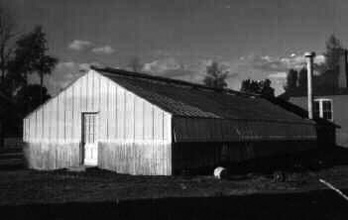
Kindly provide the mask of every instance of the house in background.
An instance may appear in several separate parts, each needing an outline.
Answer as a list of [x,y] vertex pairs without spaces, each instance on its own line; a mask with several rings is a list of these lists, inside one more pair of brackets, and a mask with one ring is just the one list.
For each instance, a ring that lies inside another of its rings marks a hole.
[[293,113],[282,108],[259,96],[228,90],[215,89],[196,84],[115,69],[94,67],[61,92],[24,118],[23,133],[27,158],[31,168],[44,170],[83,165],[97,166],[100,168],[128,174],[143,175],[173,175],[185,169],[195,169],[205,167],[213,168],[218,165],[274,155],[293,153],[315,148],[317,143],[316,126],[312,120],[304,119]]
[[[337,79],[337,89],[333,89],[328,91],[323,91],[313,90],[314,99],[313,112],[315,118],[320,118],[325,119],[339,126],[341,128],[336,129],[336,145],[344,147],[348,147],[348,82],[347,59],[347,52],[348,51],[344,50],[340,57],[339,73]],[[285,94],[284,97],[289,97],[289,101],[294,104],[302,108],[307,110],[307,96],[303,94]]]

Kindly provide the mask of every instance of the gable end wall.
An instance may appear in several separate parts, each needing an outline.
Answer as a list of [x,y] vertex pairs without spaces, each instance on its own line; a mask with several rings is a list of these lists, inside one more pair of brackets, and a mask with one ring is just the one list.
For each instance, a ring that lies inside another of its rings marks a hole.
[[105,169],[113,170],[121,173],[171,175],[171,115],[156,106],[127,90],[92,69],[86,74],[80,78],[56,96],[27,116],[23,121],[23,139],[26,144],[26,153],[30,167],[38,169],[54,169],[80,165],[83,160],[81,150],[82,112],[98,112],[97,120],[98,152],[98,166]]

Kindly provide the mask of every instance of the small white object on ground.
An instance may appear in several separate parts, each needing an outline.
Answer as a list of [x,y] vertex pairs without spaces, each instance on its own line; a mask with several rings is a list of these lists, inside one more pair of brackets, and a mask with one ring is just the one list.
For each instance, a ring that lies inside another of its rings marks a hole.
[[220,179],[225,175],[226,171],[227,170],[223,167],[218,167],[214,169],[214,177],[218,179]]

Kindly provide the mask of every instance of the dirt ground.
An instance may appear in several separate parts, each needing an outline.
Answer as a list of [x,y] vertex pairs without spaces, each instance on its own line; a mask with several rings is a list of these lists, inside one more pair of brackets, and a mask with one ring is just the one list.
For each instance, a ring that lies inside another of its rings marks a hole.
[[16,205],[38,203],[90,202],[115,201],[122,200],[145,199],[175,197],[210,197],[219,196],[242,195],[260,193],[292,193],[323,189],[327,188],[317,180],[321,177],[339,188],[348,188],[348,166],[341,166],[325,170],[318,173],[314,172],[296,173],[285,174],[286,180],[283,182],[276,181],[272,175],[265,175],[249,174],[245,176],[235,176],[225,180],[217,180],[210,176],[194,176],[162,177],[140,176],[121,175],[110,172],[92,168],[84,172],[70,172],[65,170],[57,171],[40,171],[26,170],[0,171],[0,205]]
[[259,172],[229,175],[226,179],[218,180],[209,175],[159,177],[122,175],[107,171],[91,168],[84,172],[73,172],[65,170],[51,171],[37,171],[24,169],[0,170],[0,211],[11,217],[3,219],[19,219],[30,217],[41,219],[51,219],[104,218],[117,217],[121,219],[136,219],[148,217],[152,219],[263,219],[348,219],[348,202],[336,192],[319,182],[319,179],[324,179],[348,195],[348,165],[337,161],[330,166],[317,170],[309,169],[298,171],[281,171],[265,173]]

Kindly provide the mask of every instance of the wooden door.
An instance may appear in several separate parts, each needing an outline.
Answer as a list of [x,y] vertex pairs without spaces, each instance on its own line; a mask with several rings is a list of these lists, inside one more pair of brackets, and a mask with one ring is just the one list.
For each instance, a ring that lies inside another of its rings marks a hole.
[[98,162],[98,154],[97,133],[97,114],[93,113],[83,113],[83,134],[84,154],[84,163],[85,165],[96,166]]

